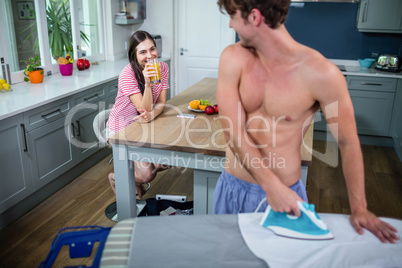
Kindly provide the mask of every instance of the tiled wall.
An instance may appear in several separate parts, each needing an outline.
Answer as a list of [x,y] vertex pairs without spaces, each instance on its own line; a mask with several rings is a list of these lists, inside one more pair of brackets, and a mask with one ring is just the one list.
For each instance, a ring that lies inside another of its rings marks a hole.
[[376,33],[364,33],[357,31],[356,22],[358,7],[358,3],[305,3],[303,8],[290,7],[288,17],[285,25],[293,38],[299,42],[315,49],[322,53],[325,57],[335,59],[344,59],[355,60],[360,58],[371,57],[372,53],[385,54],[396,54],[402,56],[402,34]]

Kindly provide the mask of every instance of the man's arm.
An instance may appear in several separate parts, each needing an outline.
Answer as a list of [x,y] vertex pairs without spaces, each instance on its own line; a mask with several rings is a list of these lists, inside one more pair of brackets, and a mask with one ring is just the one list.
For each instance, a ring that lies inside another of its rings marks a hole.
[[302,200],[296,193],[285,185],[280,180],[270,169],[255,165],[251,168],[249,163],[243,159],[262,159],[263,156],[258,148],[249,143],[254,139],[247,133],[245,126],[247,116],[240,98],[239,91],[241,72],[242,72],[241,65],[243,60],[250,60],[250,56],[246,57],[239,56],[239,51],[234,45],[225,49],[221,55],[219,67],[218,83],[217,88],[217,100],[219,105],[221,122],[227,142],[234,154],[244,163],[244,167],[254,178],[266,193],[267,201],[275,211],[284,211],[289,212],[293,211],[296,215],[301,215],[297,205],[296,200]]
[[328,73],[323,75],[325,78],[325,90],[320,89],[315,91],[318,100],[321,108],[326,118],[330,130],[337,141],[341,155],[343,171],[346,183],[351,210],[351,215],[350,219],[351,223],[359,234],[363,234],[363,228],[367,229],[377,236],[383,242],[389,241],[394,244],[397,237],[395,233],[397,230],[387,223],[382,221],[373,214],[367,210],[367,205],[365,193],[364,171],[363,158],[356,126],[353,105],[350,97],[345,79],[335,66],[328,66]]

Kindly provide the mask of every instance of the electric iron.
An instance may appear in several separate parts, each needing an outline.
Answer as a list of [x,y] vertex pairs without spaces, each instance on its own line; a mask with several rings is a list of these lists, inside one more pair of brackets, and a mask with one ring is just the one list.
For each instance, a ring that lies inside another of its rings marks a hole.
[[261,226],[268,228],[273,231],[276,235],[299,239],[316,240],[326,240],[335,238],[330,232],[326,225],[315,211],[315,205],[304,202],[297,201],[301,214],[300,218],[285,212],[274,212],[269,204],[260,223]]

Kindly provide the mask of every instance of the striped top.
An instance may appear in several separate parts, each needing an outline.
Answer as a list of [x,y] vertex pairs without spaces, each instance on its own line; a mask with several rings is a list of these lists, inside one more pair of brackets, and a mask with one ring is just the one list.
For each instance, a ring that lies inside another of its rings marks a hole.
[[[111,110],[107,124],[109,128],[117,133],[118,132],[126,127],[130,124],[134,122],[133,118],[139,114],[136,107],[130,100],[130,96],[134,94],[141,94],[134,72],[130,64],[128,64],[123,70],[120,75],[118,81],[118,92],[112,109]],[[153,99],[153,104],[155,104],[162,90],[168,90],[169,86],[168,82],[169,72],[168,64],[164,62],[160,62],[160,67],[162,83],[156,84],[151,86]]]

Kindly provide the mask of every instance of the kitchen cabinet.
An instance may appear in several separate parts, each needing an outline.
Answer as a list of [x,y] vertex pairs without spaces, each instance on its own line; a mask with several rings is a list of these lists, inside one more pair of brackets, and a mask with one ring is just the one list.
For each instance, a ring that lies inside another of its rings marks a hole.
[[358,12],[357,21],[357,27],[359,31],[364,32],[381,32],[398,33],[402,33],[402,0],[361,0]]
[[381,78],[362,76],[347,76],[347,84],[354,108],[357,129],[359,134],[379,136],[390,136],[390,127],[391,121],[397,81],[397,79],[391,78]]
[[394,98],[394,94],[387,92],[368,92],[356,90],[349,90],[352,101],[354,107],[355,117],[357,129],[359,134],[379,136],[389,136],[390,125],[392,113],[392,109]]
[[67,125],[65,130],[64,119],[64,117],[38,128],[27,133],[28,144],[30,161],[33,178],[34,190],[39,189],[70,169],[76,164],[76,160],[73,149],[72,144],[70,143],[67,135],[70,135],[71,130],[71,126]]
[[14,205],[32,193],[33,189],[31,173],[27,149],[27,145],[26,141],[22,114],[19,114],[1,121],[0,128],[0,141],[1,139],[0,154],[1,159],[0,162],[1,179],[0,196],[0,215],[8,208]]
[[76,111],[71,122],[74,126],[74,133],[73,138],[78,162],[80,162],[94,153],[103,147],[99,142],[93,130],[93,120],[100,111],[111,108],[114,104],[117,93],[118,85],[118,80],[113,81],[90,90],[82,94],[78,94],[75,98],[75,107]]
[[397,89],[395,96],[393,115],[391,128],[392,132],[392,136],[394,141],[394,147],[401,161],[402,161],[402,79],[399,79]]
[[327,129],[327,124],[324,115],[321,110],[320,108],[316,113],[314,117],[314,130],[327,131],[329,131],[329,129]]
[[[394,115],[393,108],[398,79],[394,78],[382,78],[363,76],[348,75],[346,78],[349,92],[354,107],[355,117],[358,134],[363,135],[380,136],[387,137],[391,136],[391,120]],[[315,130],[328,131],[325,119],[321,111],[318,111],[315,116]]]
[[68,135],[70,135],[71,127],[69,124],[65,129],[65,117],[71,109],[72,104],[69,98],[65,98],[46,105],[33,109],[24,113],[24,118],[28,153],[31,170],[34,189],[37,190],[70,169],[76,164],[76,160],[73,154],[73,149],[69,141]]
[[[0,149],[0,168],[1,172],[0,181],[0,223],[6,217],[4,213],[10,215],[9,209],[14,206],[18,207],[22,201],[32,195],[75,167],[81,162],[101,149],[93,130],[93,118],[108,105],[113,104],[117,93],[117,79],[110,82],[91,88],[70,96],[27,111],[6,119],[1,120],[0,129],[0,138],[2,142]],[[12,215],[18,213],[13,210]]]
[[106,97],[104,102],[104,106],[103,108],[104,110],[112,108],[116,98],[118,90],[118,80],[113,80],[115,81],[109,82],[106,86]]
[[93,121],[95,117],[100,111],[101,102],[105,99],[106,89],[105,85],[102,85],[89,90],[83,93],[77,94],[74,99],[75,99],[74,115],[72,119],[72,123],[74,126],[74,130],[73,137],[72,141],[74,145],[78,163],[94,153],[100,148],[99,143],[95,134],[93,130]]

